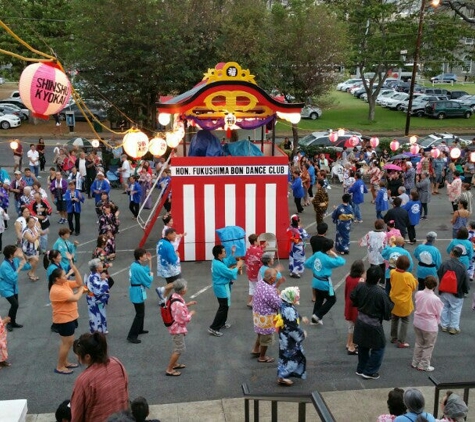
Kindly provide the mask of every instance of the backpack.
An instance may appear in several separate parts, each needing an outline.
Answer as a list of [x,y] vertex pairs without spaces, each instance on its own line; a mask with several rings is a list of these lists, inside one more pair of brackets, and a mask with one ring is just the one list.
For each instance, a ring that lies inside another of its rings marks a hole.
[[179,299],[177,298],[169,297],[165,305],[160,308],[162,318],[163,322],[166,327],[170,327],[174,322],[174,319],[172,315],[171,308],[172,303],[179,301]]
[[457,280],[456,276],[455,271],[451,270],[447,270],[440,280],[439,288],[439,292],[442,293],[442,292],[456,294],[458,291],[457,284]]

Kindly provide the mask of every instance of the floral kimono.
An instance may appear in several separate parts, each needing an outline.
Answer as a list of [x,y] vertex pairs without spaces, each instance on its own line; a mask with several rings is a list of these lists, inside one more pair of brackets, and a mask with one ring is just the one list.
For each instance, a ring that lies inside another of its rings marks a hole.
[[108,333],[107,326],[106,306],[109,299],[109,285],[106,278],[105,280],[100,274],[96,272],[89,275],[86,282],[86,285],[89,291],[87,294],[86,299],[88,308],[90,332],[93,333],[96,331],[103,333]]
[[0,319],[0,363],[3,362],[7,361],[8,357],[7,344],[7,332],[6,327],[1,317]]
[[287,229],[290,239],[289,268],[290,274],[298,276],[304,272],[305,254],[305,241],[309,236],[305,229],[298,227],[294,227],[291,226]]
[[306,359],[302,345],[302,343],[305,338],[305,332],[300,326],[301,318],[293,303],[299,303],[290,291],[298,289],[294,287],[290,287],[281,292],[282,302],[276,324],[279,329],[279,349],[278,372],[278,378],[283,378],[296,377],[306,379]]
[[354,219],[353,209],[351,205],[340,204],[333,212],[332,215],[332,219],[336,226],[336,233],[335,248],[338,252],[343,253],[349,253],[350,239],[350,233],[352,224],[352,220]]

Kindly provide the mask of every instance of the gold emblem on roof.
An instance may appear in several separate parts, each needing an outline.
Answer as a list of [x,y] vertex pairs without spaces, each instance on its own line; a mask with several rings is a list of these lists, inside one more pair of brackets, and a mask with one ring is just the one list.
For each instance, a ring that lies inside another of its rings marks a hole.
[[251,75],[249,69],[242,69],[238,63],[234,62],[227,62],[222,68],[218,69],[214,68],[214,69],[209,68],[205,74],[203,80],[207,80],[207,84],[214,82],[221,81],[243,81],[252,83],[257,85],[254,78],[254,75]]

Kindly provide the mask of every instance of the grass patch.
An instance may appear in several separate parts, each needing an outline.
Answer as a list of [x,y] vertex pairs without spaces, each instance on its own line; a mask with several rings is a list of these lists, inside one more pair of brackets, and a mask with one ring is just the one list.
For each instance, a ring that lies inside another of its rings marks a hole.
[[[354,97],[348,93],[340,92],[335,90],[331,95],[331,107],[323,110],[323,115],[321,119],[315,121],[303,119],[298,123],[299,134],[330,129],[345,128],[351,130],[355,130],[368,135],[381,133],[399,135],[404,133],[406,120],[406,116],[403,112],[390,110],[376,105],[375,118],[373,122],[368,121],[369,108],[368,104]],[[411,121],[411,133],[418,134],[419,131],[424,132],[431,131],[448,132],[467,131],[474,130],[475,124],[475,115],[469,119],[461,118],[453,118],[440,120],[424,117],[420,118],[412,116]],[[450,90],[463,90],[475,95],[475,84],[457,84],[453,86],[445,84],[438,84],[437,87]],[[277,133],[289,132],[292,126],[286,122],[279,121],[277,128]]]

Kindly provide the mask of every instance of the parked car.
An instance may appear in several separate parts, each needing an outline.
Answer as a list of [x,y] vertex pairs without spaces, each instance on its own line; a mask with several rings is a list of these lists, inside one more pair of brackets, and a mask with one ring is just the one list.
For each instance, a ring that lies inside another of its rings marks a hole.
[[30,110],[25,106],[21,100],[22,99],[14,99],[10,98],[8,99],[4,99],[0,100],[0,104],[11,104],[16,106],[20,108],[23,113],[29,116]]
[[22,109],[15,105],[6,103],[0,103],[0,112],[4,114],[10,114],[17,115],[23,121],[28,120],[28,115],[22,112]]
[[472,109],[474,113],[475,111],[475,95],[467,95],[462,97],[461,97],[453,101],[456,101],[462,104],[464,106],[473,108]]
[[381,105],[390,109],[401,110],[404,101],[408,98],[409,94],[401,92],[398,93],[385,99],[381,102]]
[[[78,106],[75,104],[65,107],[60,113],[60,118],[65,120],[66,116],[65,111],[74,111],[75,121],[86,121],[86,120]],[[107,115],[106,111],[101,108],[99,108],[93,104],[89,104],[85,103],[91,114],[99,121],[103,121],[107,119]],[[87,115],[87,111],[84,107],[84,110]]]
[[[445,96],[437,96],[421,95],[414,98],[411,109],[411,114],[422,118],[425,114],[425,105],[430,101],[445,100],[449,99]],[[408,101],[407,99],[401,108],[403,112],[407,113],[408,109]]]
[[6,114],[0,113],[0,127],[3,129],[7,129],[17,127],[21,125],[21,120],[18,116],[10,114]]
[[418,140],[417,144],[426,151],[430,150],[434,147],[438,147],[444,141],[449,148],[455,145],[455,141],[459,142],[462,147],[469,145],[470,141],[459,137],[453,134],[449,133],[434,133],[421,138]]
[[325,132],[314,132],[306,136],[299,140],[298,144],[300,148],[317,147],[331,149],[338,151],[342,150],[346,142],[353,136],[357,136],[361,144],[362,138],[361,133],[348,131],[343,135],[338,137],[338,140],[334,143],[330,141],[329,136],[332,132],[330,130]]
[[2,77],[0,77],[0,85],[5,83],[5,79]]
[[469,94],[465,91],[462,91],[456,90],[454,91],[450,91],[448,92],[449,98],[450,99],[452,100],[461,98],[462,97],[467,95]]
[[444,73],[430,78],[431,82],[456,82],[457,80],[457,75],[453,73]]
[[465,106],[458,102],[451,100],[446,101],[431,101],[426,104],[425,109],[425,114],[430,117],[441,119],[448,117],[459,117],[470,118],[473,112],[471,107]]
[[352,95],[354,95],[354,92],[362,88],[364,88],[363,82],[361,81],[362,82],[358,82],[351,86],[347,91],[348,92]]
[[430,95],[444,95],[448,97],[449,95],[449,91],[445,89],[435,88],[423,88],[422,92],[425,94]]
[[352,78],[354,79],[349,79],[337,85],[337,90],[343,91],[347,91],[346,90],[357,82],[359,82],[363,80],[360,78]]
[[307,105],[302,108],[301,113],[301,117],[304,118],[308,118],[312,120],[316,120],[320,118],[322,115],[322,111],[320,108],[308,105]]
[[399,93],[391,89],[390,90],[386,90],[380,93],[376,99],[376,104],[381,105],[382,101]]
[[20,99],[20,92],[17,90],[11,92],[9,98],[14,99],[12,98],[19,99]]
[[[407,82],[400,81],[396,83],[393,88],[397,91],[400,92],[408,93],[410,91],[411,81]],[[418,85],[416,83],[414,87],[414,92],[421,92],[423,89],[424,88]]]

